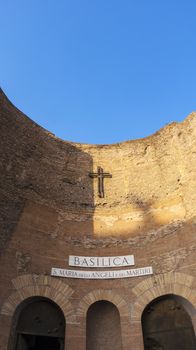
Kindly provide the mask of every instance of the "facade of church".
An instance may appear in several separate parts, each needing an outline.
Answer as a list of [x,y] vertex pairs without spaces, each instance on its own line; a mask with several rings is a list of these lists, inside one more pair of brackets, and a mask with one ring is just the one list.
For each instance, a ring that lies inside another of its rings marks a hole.
[[7,350],[178,350],[196,350],[196,314],[196,113],[192,113],[181,123],[173,123],[147,138],[111,145],[89,145],[62,141],[39,126],[14,107],[1,90],[0,93],[0,350]]

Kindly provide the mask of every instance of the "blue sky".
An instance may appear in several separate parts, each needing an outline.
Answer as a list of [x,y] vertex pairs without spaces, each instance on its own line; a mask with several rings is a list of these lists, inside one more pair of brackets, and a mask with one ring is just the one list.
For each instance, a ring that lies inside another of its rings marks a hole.
[[85,143],[113,143],[148,136],[171,121],[181,121],[190,113],[196,109],[196,0],[61,0],[0,0],[1,15],[0,28],[0,85],[11,101],[32,119],[61,138],[67,140]]

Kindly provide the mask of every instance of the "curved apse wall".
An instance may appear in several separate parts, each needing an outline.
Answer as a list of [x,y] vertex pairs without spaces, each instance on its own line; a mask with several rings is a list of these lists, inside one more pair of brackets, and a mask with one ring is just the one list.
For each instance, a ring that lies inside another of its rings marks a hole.
[[[1,350],[7,350],[9,335],[13,336],[12,321],[15,310],[25,299],[33,297],[45,297],[56,303],[61,308],[66,320],[66,341],[65,348],[71,350],[86,350],[86,317],[88,308],[95,302],[102,300],[113,303],[120,313],[122,349],[127,350],[131,348],[143,350],[143,340],[141,318],[143,310],[152,300],[165,294],[176,294],[188,300],[195,308],[196,282],[196,264],[195,260],[196,244],[195,232],[196,192],[196,113],[191,113],[184,122],[170,124],[150,137],[111,145],[90,145],[68,142],[59,139],[33,122],[10,103],[6,96],[0,90],[0,253],[0,342]],[[132,278],[93,280],[56,277],[51,276],[51,267],[70,268],[68,261],[69,255],[97,257],[112,256],[124,256],[134,254],[136,268],[152,266],[153,276],[137,276]],[[113,176],[104,179],[105,196],[101,198],[98,192],[98,180],[88,175],[97,172],[98,166]],[[196,328],[196,315],[192,314],[192,324]]]

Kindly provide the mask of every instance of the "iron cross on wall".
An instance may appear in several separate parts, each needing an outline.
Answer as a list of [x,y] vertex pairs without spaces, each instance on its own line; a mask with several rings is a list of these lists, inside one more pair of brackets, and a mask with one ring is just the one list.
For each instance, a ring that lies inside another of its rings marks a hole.
[[92,178],[98,178],[98,193],[100,198],[104,198],[104,178],[112,178],[112,175],[109,173],[104,173],[103,168],[102,169],[99,165],[97,168],[97,173],[89,173],[89,176]]

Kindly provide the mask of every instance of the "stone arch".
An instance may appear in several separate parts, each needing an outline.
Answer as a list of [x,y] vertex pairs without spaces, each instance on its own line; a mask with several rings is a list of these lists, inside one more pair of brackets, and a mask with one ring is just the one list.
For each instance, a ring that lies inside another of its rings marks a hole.
[[132,289],[132,293],[135,295],[136,299],[132,307],[132,313],[131,317],[133,322],[140,322],[143,311],[148,304],[155,299],[164,295],[171,295],[171,294],[182,297],[187,300],[192,304],[193,308],[196,308],[196,280],[193,276],[182,273],[176,272],[170,272],[159,275],[152,276],[147,278],[138,284]]
[[59,306],[63,313],[66,319],[68,319],[74,314],[74,310],[72,305],[69,299],[74,292],[72,288],[65,283],[58,279],[49,276],[41,275],[30,274],[26,275],[21,275],[11,281],[13,285],[15,290],[7,299],[3,304],[1,310],[1,314],[13,317],[15,311],[18,305],[19,305],[25,300],[31,297],[39,296],[47,298],[51,300]]
[[113,303],[117,308],[120,314],[120,317],[130,317],[129,307],[128,304],[122,297],[111,290],[99,289],[97,289],[90,292],[86,295],[82,299],[79,304],[77,313],[79,317],[86,317],[87,312],[90,306],[95,303],[95,302],[104,300]]
[[160,350],[165,348],[170,349],[177,349],[181,350],[190,349],[195,349],[196,341],[193,324],[194,320],[195,311],[192,305],[188,300],[183,297],[172,294],[167,294],[160,297],[156,298],[147,305],[144,310],[141,318],[143,335],[144,343],[144,349],[155,348]]
[[89,350],[103,349],[108,350],[122,350],[122,342],[120,314],[119,311],[115,305],[109,301],[101,300],[102,301],[97,301],[90,306],[87,312],[86,325],[86,349]]
[[66,335],[66,319],[63,312],[59,306],[55,302],[48,298],[41,296],[34,296],[23,300],[17,307],[12,318],[12,325],[10,331],[8,346],[8,349],[12,350],[13,349],[28,349],[32,347],[37,349],[41,349],[46,347],[53,348],[57,350],[63,349]]

